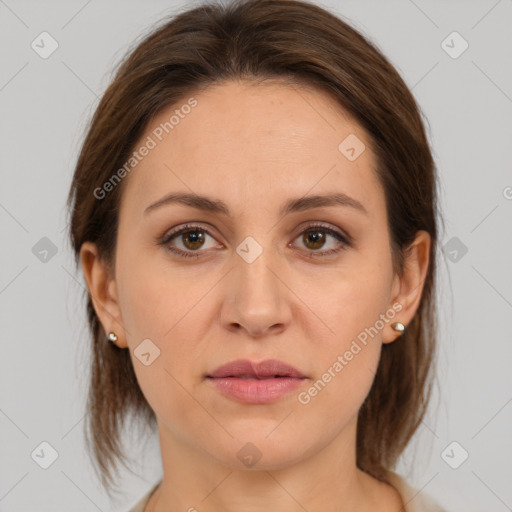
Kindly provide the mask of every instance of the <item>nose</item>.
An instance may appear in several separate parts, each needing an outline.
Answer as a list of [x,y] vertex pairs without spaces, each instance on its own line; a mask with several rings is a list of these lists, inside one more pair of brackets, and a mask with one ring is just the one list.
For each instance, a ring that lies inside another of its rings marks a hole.
[[232,331],[239,331],[243,330],[251,337],[260,338],[270,334],[276,334],[283,331],[290,322],[291,318],[291,311],[289,302],[290,292],[285,283],[284,276],[280,275],[279,266],[269,249],[265,249],[260,256],[250,263],[235,254],[235,267],[230,273],[225,285],[225,298],[222,305],[221,318],[224,327]]

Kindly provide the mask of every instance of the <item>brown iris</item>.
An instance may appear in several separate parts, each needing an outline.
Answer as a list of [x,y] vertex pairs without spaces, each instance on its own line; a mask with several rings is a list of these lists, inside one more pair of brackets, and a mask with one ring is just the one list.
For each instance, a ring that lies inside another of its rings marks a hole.
[[[323,246],[325,242],[325,233],[321,231],[317,230],[317,231],[310,230],[304,232],[303,237],[304,242],[307,247],[313,249],[317,249]],[[313,240],[314,247],[308,246],[308,242]]]
[[195,229],[189,231],[183,232],[181,235],[183,240],[190,240],[189,244],[184,242],[185,247],[191,250],[199,249],[204,242],[204,233],[199,230]]

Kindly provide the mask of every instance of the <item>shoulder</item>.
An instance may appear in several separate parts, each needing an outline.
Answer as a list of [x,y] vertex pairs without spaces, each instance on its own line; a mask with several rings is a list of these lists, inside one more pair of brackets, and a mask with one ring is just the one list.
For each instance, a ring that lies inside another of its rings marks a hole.
[[130,508],[128,512],[144,512],[144,509],[148,503],[151,496],[154,493],[161,482],[157,482],[132,508]]
[[[405,505],[403,512],[448,512],[440,505],[430,496],[423,491],[415,489],[402,477],[396,473],[388,471],[385,478],[387,482],[393,486],[399,493]],[[128,512],[143,512],[151,496],[161,482],[157,482]]]
[[429,495],[425,491],[419,490],[411,486],[403,477],[396,473],[389,470],[386,474],[385,478],[387,482],[397,489],[404,503],[404,507],[403,512],[448,512],[440,505]]

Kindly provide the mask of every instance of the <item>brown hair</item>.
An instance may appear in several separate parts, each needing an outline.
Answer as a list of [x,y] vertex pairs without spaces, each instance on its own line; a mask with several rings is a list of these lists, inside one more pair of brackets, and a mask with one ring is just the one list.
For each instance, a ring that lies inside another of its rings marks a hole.
[[[70,215],[70,238],[78,266],[81,245],[87,241],[95,242],[101,259],[113,268],[122,182],[99,201],[94,194],[125,162],[153,116],[192,93],[227,80],[282,80],[311,86],[328,93],[367,131],[378,165],[376,170],[385,194],[394,268],[400,275],[405,251],[419,229],[427,231],[431,237],[430,263],[418,311],[399,342],[383,345],[380,361],[373,385],[360,410],[357,432],[357,466],[380,480],[385,471],[393,468],[425,414],[432,388],[432,363],[435,357],[436,337],[435,279],[437,239],[437,200],[435,167],[417,103],[398,73],[376,46],[339,17],[311,3],[291,0],[239,0],[215,5],[208,3],[177,14],[147,35],[125,57],[95,111],[78,159],[68,199]],[[86,440],[98,466],[103,485],[108,491],[114,481],[111,470],[116,469],[116,459],[126,465],[120,438],[127,414],[132,412],[153,427],[156,423],[154,413],[140,390],[128,351],[108,342],[89,295],[86,290],[88,321],[92,336],[92,359],[85,428]]]

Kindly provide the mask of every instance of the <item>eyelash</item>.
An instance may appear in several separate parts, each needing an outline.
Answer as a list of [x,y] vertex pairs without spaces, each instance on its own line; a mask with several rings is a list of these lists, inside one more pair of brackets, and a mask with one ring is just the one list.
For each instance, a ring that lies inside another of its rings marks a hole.
[[[332,228],[321,224],[312,224],[301,231],[297,237],[309,231],[317,230],[332,236],[342,244],[337,248],[324,251],[305,250],[309,253],[307,257],[316,258],[323,258],[334,255],[352,246],[351,240]],[[170,252],[184,258],[200,258],[203,251],[199,250],[195,251],[184,251],[168,244],[169,242],[185,233],[197,231],[205,233],[209,236],[213,236],[207,230],[196,224],[187,224],[180,229],[164,235],[157,243],[163,246]]]
[[[188,224],[176,231],[166,234],[158,240],[158,244],[164,246],[166,250],[181,257],[190,258],[197,258],[202,257],[200,253],[206,251],[185,251],[176,248],[169,245],[169,242],[174,239],[185,233],[190,232],[198,231],[206,234],[212,236],[207,230],[198,225]],[[337,231],[327,226],[319,224],[314,224],[305,228],[298,236],[303,234],[308,231],[318,230],[330,235],[337,239],[342,244],[338,248],[325,251],[311,251],[308,256],[314,258],[321,258],[331,256],[340,252],[352,246],[350,239],[349,239]]]

